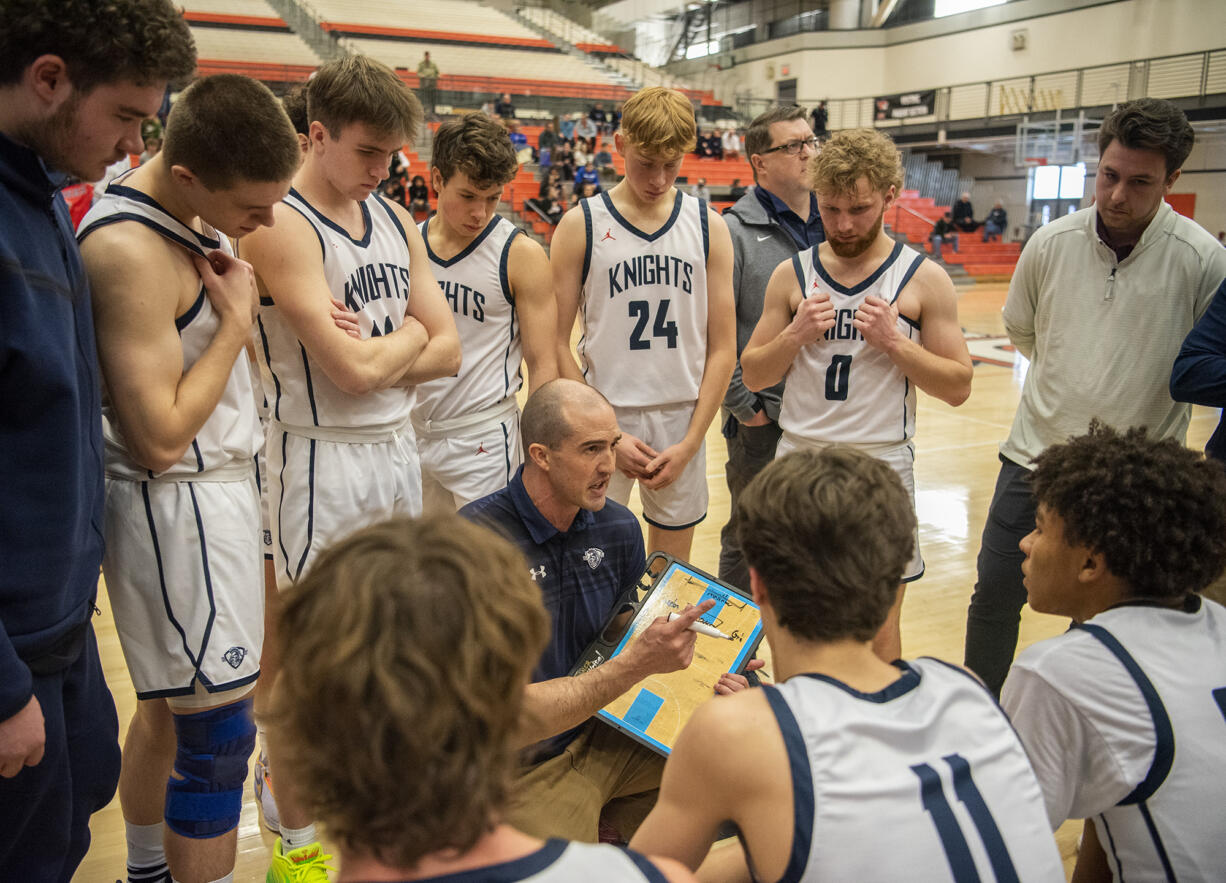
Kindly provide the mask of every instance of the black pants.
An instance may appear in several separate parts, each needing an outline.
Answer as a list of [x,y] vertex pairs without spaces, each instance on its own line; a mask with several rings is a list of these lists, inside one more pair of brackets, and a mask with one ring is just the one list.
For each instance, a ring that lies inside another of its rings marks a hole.
[[728,458],[725,469],[731,499],[730,503],[731,513],[728,521],[721,530],[721,547],[718,572],[719,577],[746,592],[750,590],[748,568],[736,538],[736,506],[741,492],[758,472],[773,460],[781,433],[778,423],[773,422],[760,426],[745,426],[725,412],[723,431],[727,444]]
[[89,848],[89,817],[110,802],[118,785],[120,758],[116,709],[103,676],[92,626],[78,660],[62,671],[34,678],[34,692],[45,720],[46,746],[43,761],[10,779],[0,778],[0,878],[13,881],[68,882]]
[[977,581],[968,611],[964,664],[982,678],[991,691],[998,696],[1012,662],[1018,639],[1021,610],[1027,599],[1021,567],[1024,556],[1019,547],[1020,541],[1034,529],[1036,505],[1030,487],[1031,471],[1001,456],[1002,464],[984,530],[977,562]]

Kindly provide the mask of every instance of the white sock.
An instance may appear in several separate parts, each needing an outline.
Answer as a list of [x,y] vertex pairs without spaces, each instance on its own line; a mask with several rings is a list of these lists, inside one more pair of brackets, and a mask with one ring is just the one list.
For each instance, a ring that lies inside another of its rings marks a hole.
[[160,822],[150,825],[138,825],[125,821],[125,835],[127,850],[128,877],[130,881],[156,880],[167,868],[163,844],[164,824]]
[[304,827],[295,829],[279,826],[282,839],[282,847],[285,852],[311,844],[317,840],[316,828],[313,822]]

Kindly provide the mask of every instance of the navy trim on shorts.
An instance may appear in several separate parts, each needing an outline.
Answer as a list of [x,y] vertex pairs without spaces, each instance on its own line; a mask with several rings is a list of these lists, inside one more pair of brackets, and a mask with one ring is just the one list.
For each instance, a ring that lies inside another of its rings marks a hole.
[[1101,814],[1097,817],[1103,822],[1103,827],[1107,834],[1108,843],[1118,876],[1119,881],[1123,881],[1126,879],[1122,870],[1122,864],[1120,860],[1117,848],[1107,820],[1105,814]]
[[[326,259],[326,246],[318,229],[307,214],[299,207],[283,199],[283,203],[301,215],[307,222],[311,230],[316,236],[320,246],[321,252],[321,260]],[[270,297],[269,304],[273,303]]]
[[307,353],[300,340],[300,348],[304,370],[305,381],[314,425],[319,426],[310,367]]
[[709,220],[708,218],[707,203],[704,199],[699,199],[699,212],[703,247],[704,263],[709,260]]
[[591,264],[593,245],[593,233],[591,209],[586,199],[581,199],[579,203],[584,217],[585,227],[585,250],[581,278],[581,288],[585,285]]
[[618,847],[635,866],[649,883],[667,883],[667,879],[663,875],[661,871],[643,855],[626,847]]
[[789,862],[778,883],[789,883],[800,880],[807,864],[811,848],[815,816],[815,795],[810,761],[801,730],[790,707],[776,685],[762,685],[763,692],[774,715],[785,744],[791,776],[794,818]]
[[680,214],[685,196],[681,191],[676,190],[673,208],[669,217],[663,225],[653,233],[647,234],[628,222],[616,209],[607,191],[601,191],[598,195],[602,200],[606,208],[618,224],[630,232],[649,242],[653,242],[667,233],[675,223]]
[[1156,793],[1169,774],[1174,760],[1175,744],[1172,723],[1157,691],[1138,663],[1113,634],[1100,625],[1085,623],[1075,623],[1070,627],[1089,633],[1104,645],[1117,659],[1133,679],[1146,702],[1154,726],[1156,743],[1153,760],[1146,776],[1129,795],[1119,801],[1118,805],[1142,804]]
[[645,515],[643,516],[645,521],[650,525],[659,529],[669,531],[679,531],[691,528],[702,522],[706,518],[708,513],[704,512],[699,518],[689,523],[681,525],[666,525],[655,521]]
[[1161,837],[1146,803],[1142,801],[1137,805],[1148,830],[1152,841],[1163,868],[1166,879],[1170,883],[1174,883],[1177,879]]
[[[363,248],[368,247],[373,231],[372,219],[365,199],[359,203],[365,231],[364,236],[360,239],[356,239],[352,236],[342,227],[320,212],[293,187],[288,194],[294,197],[304,205],[326,226],[335,232],[343,236],[356,246]],[[322,238],[316,230],[322,247]]]
[[503,420],[500,424],[504,435],[504,457],[506,468],[506,484],[509,484],[512,476],[512,466],[510,456],[509,431],[507,425],[507,421]]
[[197,438],[193,438],[191,445],[195,455],[197,463],[197,472],[204,472],[204,464]]
[[268,366],[269,372],[274,382],[275,396],[275,400],[273,404],[273,411],[275,419],[280,420],[279,407],[281,396],[281,384],[272,365],[268,338],[267,333],[262,321],[262,317],[257,314],[256,321],[259,331],[265,357],[265,361]]
[[184,652],[193,667],[198,669],[199,663],[189,647],[185,631],[174,615],[170,602],[167,590],[163,563],[158,539],[156,526],[151,507],[148,482],[143,480],[141,487],[146,517],[157,568],[160,588],[165,610],[168,620],[179,634]]
[[174,319],[177,331],[181,333],[197,316],[202,310],[205,298],[205,288],[202,283],[196,299],[182,315]]
[[287,579],[292,582],[294,578],[290,570],[290,564],[288,552],[284,544],[284,536],[282,516],[284,511],[285,491],[284,475],[287,463],[287,447],[288,433],[282,429],[282,464],[280,472],[280,498],[277,510],[278,536],[278,541],[285,564],[285,571]]
[[889,256],[866,278],[852,287],[848,288],[835,281],[829,274],[821,262],[818,252],[818,245],[813,248],[813,262],[815,270],[825,283],[837,292],[846,295],[853,295],[861,293],[875,283],[890,267],[902,252],[903,244],[897,241]]
[[210,639],[217,612],[208,559],[207,544],[202,518],[194,490],[194,483],[186,482],[192,504],[200,545],[201,564],[203,573],[206,596],[209,606],[209,614],[200,646],[200,653],[195,662],[196,676],[203,684],[207,682],[200,670]]
[[307,536],[294,578],[295,582],[300,577],[311,548],[313,537],[313,525],[315,478],[315,461],[316,439],[309,439],[308,490]]

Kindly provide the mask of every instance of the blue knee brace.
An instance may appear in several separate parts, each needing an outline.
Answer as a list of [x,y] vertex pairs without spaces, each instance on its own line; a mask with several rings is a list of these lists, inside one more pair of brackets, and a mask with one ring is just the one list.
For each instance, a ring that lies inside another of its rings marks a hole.
[[174,765],[175,775],[169,777],[165,805],[165,820],[170,829],[181,836],[192,838],[216,837],[237,827],[241,810],[242,792],[248,768],[248,761],[255,745],[256,729],[251,717],[252,699],[248,698],[232,704],[190,715],[173,715],[178,747]]

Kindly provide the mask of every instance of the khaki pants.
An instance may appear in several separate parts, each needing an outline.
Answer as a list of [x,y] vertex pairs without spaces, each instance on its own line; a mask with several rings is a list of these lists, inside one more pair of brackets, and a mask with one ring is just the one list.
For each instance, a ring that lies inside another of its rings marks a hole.
[[506,821],[524,833],[541,838],[559,837],[586,842],[597,842],[601,816],[618,830],[623,839],[628,841],[655,804],[665,759],[600,721],[591,720],[560,755],[524,769],[512,784],[511,799],[506,811]]

